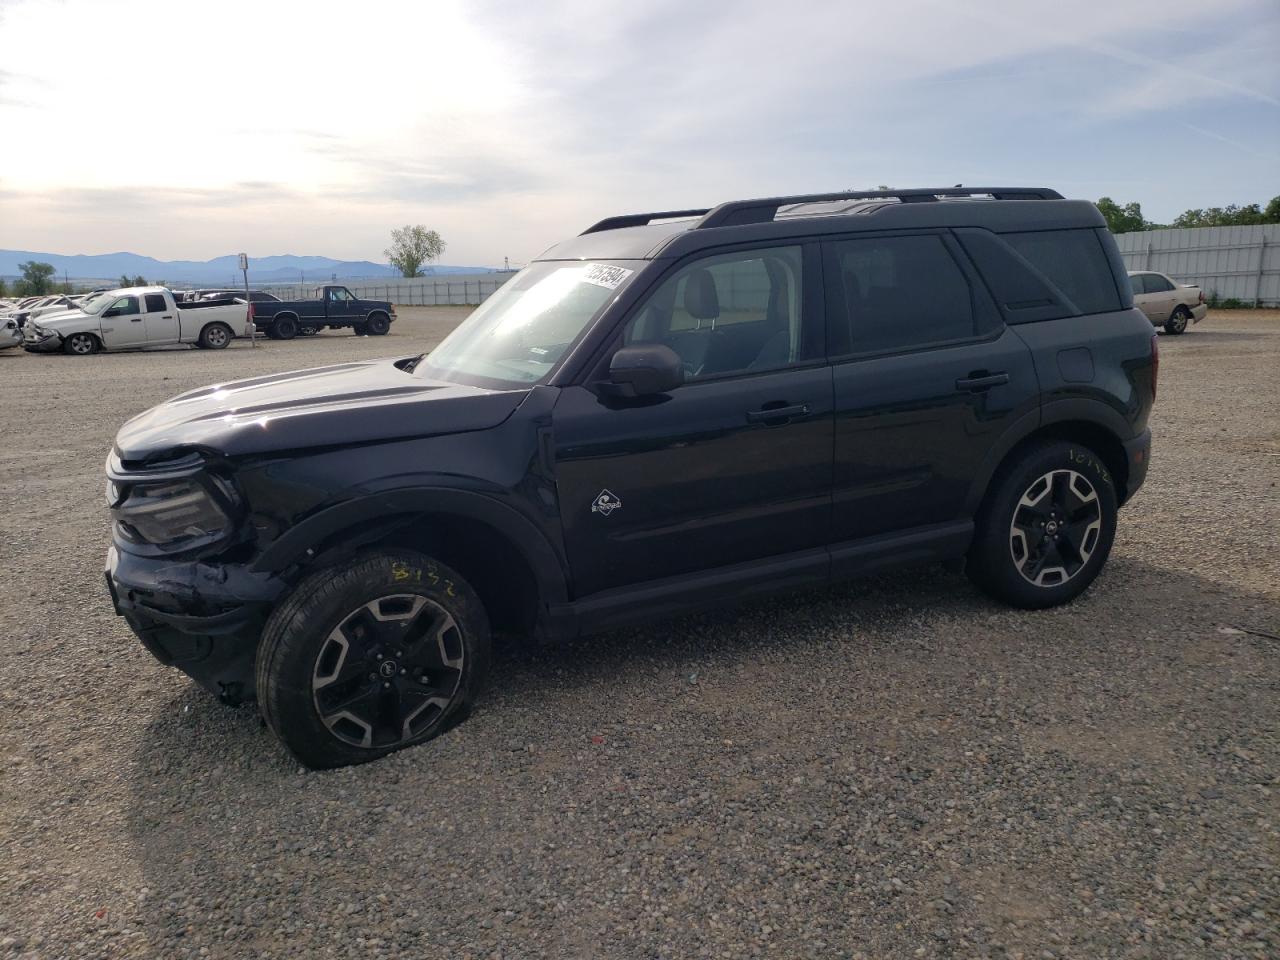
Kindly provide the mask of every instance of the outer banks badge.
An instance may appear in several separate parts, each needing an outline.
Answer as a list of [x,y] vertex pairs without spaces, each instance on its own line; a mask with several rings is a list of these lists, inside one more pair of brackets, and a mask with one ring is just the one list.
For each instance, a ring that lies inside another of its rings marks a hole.
[[593,501],[591,509],[592,513],[598,513],[607,517],[614,511],[622,507],[622,501],[607,489],[603,489]]

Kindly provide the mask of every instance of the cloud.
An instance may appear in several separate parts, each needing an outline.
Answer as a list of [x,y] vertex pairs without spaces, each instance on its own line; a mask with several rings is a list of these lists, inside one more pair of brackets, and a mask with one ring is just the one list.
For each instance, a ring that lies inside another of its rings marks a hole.
[[[1054,3],[904,1],[879,6],[812,0],[780,10],[775,0],[613,2],[365,3],[356,16],[347,5],[314,2],[303,19],[286,7],[227,0],[214,20],[185,5],[144,0],[33,2],[0,7],[8,44],[0,88],[0,129],[21,131],[23,149],[7,152],[0,201],[0,246],[135,250],[168,259],[268,243],[349,258],[378,257],[391,225],[422,221],[446,234],[452,257],[479,263],[522,260],[600,217],[631,210],[705,205],[733,197],[867,185],[1036,180],[1087,195],[1143,193],[1144,203],[1190,206],[1250,201],[1268,177],[1265,160],[1279,152],[1277,22],[1273,0],[1088,2],[1065,17]],[[102,42],[121,21],[131,24],[131,41],[144,50],[196,31],[201,39],[155,71],[101,71]],[[1184,130],[1183,124],[1219,134],[1231,151],[1184,158],[1152,146],[1151,129]],[[296,58],[268,56],[274,45],[255,42],[251,69],[236,67],[245,21],[258,39],[280,39],[291,50],[325,50],[329,69],[299,70]],[[62,37],[61,56],[49,58],[38,39]]]

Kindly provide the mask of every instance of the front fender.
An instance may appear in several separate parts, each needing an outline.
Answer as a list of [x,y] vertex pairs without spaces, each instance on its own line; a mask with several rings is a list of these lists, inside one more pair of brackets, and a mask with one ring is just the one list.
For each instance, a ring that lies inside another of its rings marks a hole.
[[303,559],[308,551],[340,531],[370,524],[389,516],[440,513],[469,518],[486,524],[505,537],[521,552],[536,577],[542,599],[547,603],[565,602],[568,598],[567,572],[551,543],[532,523],[513,509],[483,494],[447,488],[413,487],[362,496],[324,509],[291,528],[276,540],[253,562],[251,569],[256,572],[275,573]]

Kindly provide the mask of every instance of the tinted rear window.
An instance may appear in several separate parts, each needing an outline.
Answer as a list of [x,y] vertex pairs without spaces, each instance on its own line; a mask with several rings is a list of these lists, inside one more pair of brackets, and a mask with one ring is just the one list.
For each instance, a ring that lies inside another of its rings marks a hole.
[[1122,309],[1109,261],[1094,231],[1089,229],[1000,234],[1000,238],[1034,266],[1065,294],[1082,315]]
[[834,286],[828,312],[831,322],[829,334],[832,354],[887,352],[914,349],[931,344],[971,338],[976,332],[970,285],[939,236],[913,236],[836,241],[825,245]]
[[146,308],[148,312],[163,312],[166,308],[165,297],[161,294],[146,294],[145,297]]

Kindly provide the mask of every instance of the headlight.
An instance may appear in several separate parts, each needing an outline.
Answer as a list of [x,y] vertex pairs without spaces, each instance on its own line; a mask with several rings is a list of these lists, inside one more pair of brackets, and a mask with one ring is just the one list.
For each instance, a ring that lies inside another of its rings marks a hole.
[[[231,518],[205,484],[194,476],[161,483],[143,483],[132,486],[113,512],[117,531],[122,538],[130,542],[158,546],[178,545],[180,541],[202,541],[215,539],[229,532],[232,524]],[[109,493],[119,497],[121,491],[118,487]]]

